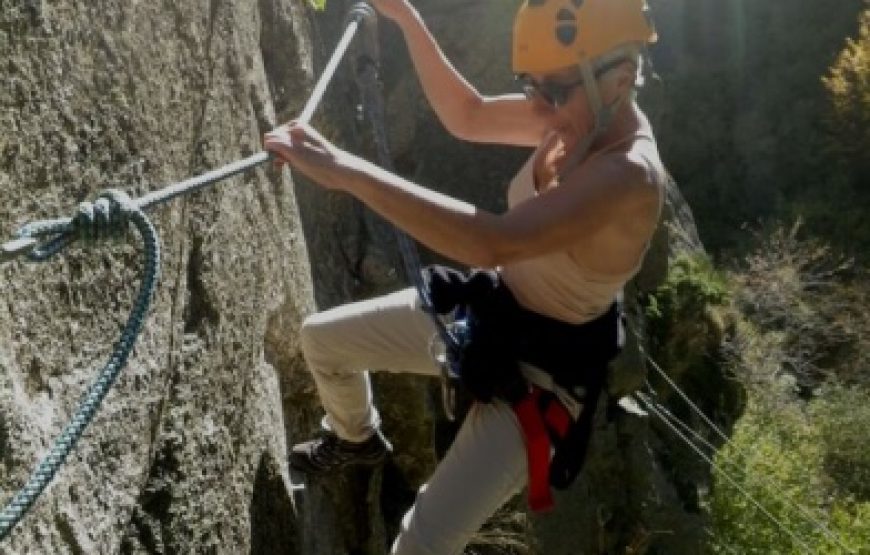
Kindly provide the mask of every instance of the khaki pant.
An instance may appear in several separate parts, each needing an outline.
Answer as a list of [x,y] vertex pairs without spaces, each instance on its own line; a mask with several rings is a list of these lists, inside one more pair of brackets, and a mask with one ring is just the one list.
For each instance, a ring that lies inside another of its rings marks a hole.
[[[302,349],[313,375],[326,413],[325,424],[345,440],[364,441],[381,423],[374,404],[367,369],[399,371],[431,376],[440,376],[440,370],[430,357],[430,344],[437,332],[428,315],[422,311],[416,291],[410,288],[374,299],[345,305],[313,315],[305,320],[301,332]],[[472,536],[499,507],[522,489],[527,479],[526,453],[521,430],[511,408],[503,402],[489,404],[476,403],[469,412],[452,446],[426,485],[420,488],[415,504],[404,516],[400,533],[390,551],[395,555],[459,555]]]

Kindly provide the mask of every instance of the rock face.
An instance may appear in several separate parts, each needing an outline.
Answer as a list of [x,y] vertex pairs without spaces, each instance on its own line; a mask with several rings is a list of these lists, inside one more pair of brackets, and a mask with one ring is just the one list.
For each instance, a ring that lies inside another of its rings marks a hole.
[[[318,425],[317,399],[298,348],[297,333],[302,317],[314,310],[403,286],[391,230],[354,201],[264,167],[152,212],[164,254],[159,290],[133,356],[69,460],[27,516],[0,546],[0,553],[211,553],[306,554],[383,553],[400,517],[436,460],[430,441],[442,424],[427,382],[387,374],[376,381],[386,428],[400,453],[382,472],[345,474],[332,481],[311,481],[303,494],[294,494],[284,460],[287,443],[307,437]],[[5,132],[0,139],[0,220],[5,234],[34,219],[65,215],[106,187],[120,187],[137,195],[257,152],[263,131],[299,112],[338,35],[348,2],[330,0],[326,14],[315,15],[299,0],[86,3],[0,0],[0,116]],[[138,286],[139,250],[133,237],[123,245],[76,246],[44,265],[11,262],[0,268],[0,503],[9,500],[68,420],[108,354]],[[592,553],[651,545],[668,554],[700,553],[703,515],[691,508],[652,452],[668,449],[642,417],[603,410],[591,461],[574,489],[560,496],[558,515],[533,520],[527,539],[538,553]],[[450,139],[427,107],[396,28],[384,22],[381,28],[388,129],[399,173],[492,210],[504,209],[503,188],[529,152],[516,149],[479,147]],[[422,0],[416,3],[456,66],[486,94],[512,89],[508,60],[512,6],[456,0]],[[367,124],[356,119],[357,90],[348,71],[340,71],[314,123],[349,149],[371,153]],[[699,249],[691,218],[673,187],[673,225],[660,233],[636,289],[649,292],[660,279],[677,234]],[[632,391],[643,379],[643,360],[630,348],[611,385],[615,396]],[[668,530],[648,540],[645,530]]]
[[[5,553],[63,553],[298,552],[307,541],[295,519],[283,464],[287,430],[307,429],[315,401],[295,341],[300,317],[314,309],[310,273],[293,188],[285,175],[265,167],[153,212],[153,220],[162,237],[163,261],[159,289],[135,353],[76,449],[47,491],[0,549]],[[0,115],[5,133],[0,145],[0,220],[6,234],[29,220],[70,214],[77,204],[107,187],[120,187],[136,195],[259,151],[261,134],[275,122],[274,108],[293,108],[288,98],[311,84],[312,60],[307,7],[289,2],[42,2],[2,2],[0,9]],[[3,266],[0,311],[0,454],[0,496],[5,504],[71,416],[80,396],[105,361],[138,287],[139,251],[133,239],[128,245],[75,248],[43,266],[17,262]]]

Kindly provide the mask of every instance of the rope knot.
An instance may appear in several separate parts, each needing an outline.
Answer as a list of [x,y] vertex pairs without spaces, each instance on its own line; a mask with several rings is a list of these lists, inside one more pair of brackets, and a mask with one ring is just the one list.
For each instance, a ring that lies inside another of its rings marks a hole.
[[72,232],[81,240],[92,241],[111,238],[117,239],[123,236],[128,227],[130,217],[135,211],[135,205],[125,192],[115,189],[110,189],[101,193],[94,202],[82,202],[70,223]]

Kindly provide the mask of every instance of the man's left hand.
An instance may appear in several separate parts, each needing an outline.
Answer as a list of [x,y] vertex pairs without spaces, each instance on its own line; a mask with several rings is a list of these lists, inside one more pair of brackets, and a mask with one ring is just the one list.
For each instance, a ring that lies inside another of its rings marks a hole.
[[276,164],[281,165],[287,163],[321,185],[330,189],[343,189],[348,173],[353,167],[354,156],[336,147],[308,124],[292,121],[267,133],[264,137],[264,148],[276,155]]

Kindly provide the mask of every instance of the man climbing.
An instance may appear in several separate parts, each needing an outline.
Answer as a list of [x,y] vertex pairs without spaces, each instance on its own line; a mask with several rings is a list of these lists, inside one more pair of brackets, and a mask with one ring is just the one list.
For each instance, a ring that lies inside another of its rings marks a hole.
[[[565,487],[580,469],[607,363],[622,346],[618,298],[625,283],[637,273],[660,214],[665,176],[649,122],[634,101],[645,45],[656,38],[642,0],[528,0],[519,8],[514,25],[513,70],[524,86],[525,95],[481,96],[450,64],[408,0],[373,0],[372,4],[401,28],[428,100],[447,129],[458,138],[475,142],[524,146],[536,148],[507,189],[509,210],[496,215],[401,178],[332,145],[307,124],[289,123],[265,135],[265,148],[325,187],[348,192],[435,252],[479,270],[465,276],[444,268],[427,269],[426,276],[435,309],[446,314],[458,306],[469,315],[470,340],[458,354],[463,382],[476,398],[454,442],[406,515],[392,554],[457,555],[489,516],[527,484],[532,508],[549,507],[549,484]],[[373,400],[367,369],[385,369],[437,376],[442,372],[429,353],[435,327],[413,288],[377,298],[349,304],[310,316],[303,324],[300,341],[326,413],[322,437],[292,447],[290,465],[307,473],[327,473],[350,464],[377,464],[389,450]]]

